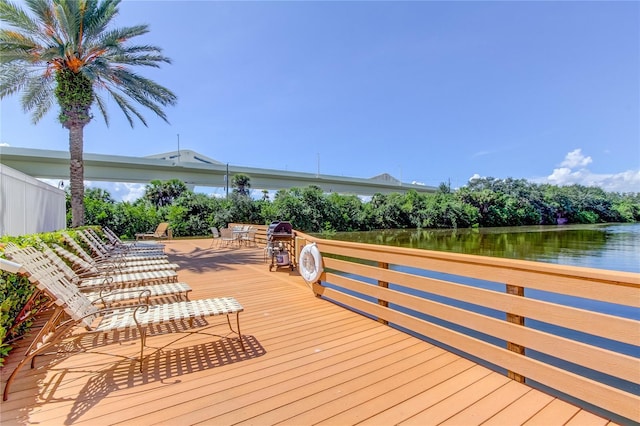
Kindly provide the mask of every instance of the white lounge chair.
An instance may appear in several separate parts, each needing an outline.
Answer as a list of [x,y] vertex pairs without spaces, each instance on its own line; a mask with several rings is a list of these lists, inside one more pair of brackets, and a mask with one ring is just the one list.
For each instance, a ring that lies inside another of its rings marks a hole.
[[135,233],[136,240],[145,239],[157,239],[168,238],[169,236],[168,232],[169,228],[169,222],[161,222],[157,227],[155,231],[151,231],[146,233]]
[[185,283],[174,282],[164,283],[154,283],[150,285],[125,285],[131,283],[117,283],[113,284],[106,281],[101,285],[78,287],[78,279],[74,272],[54,253],[46,246],[42,246],[42,251],[32,247],[19,248],[14,244],[8,244],[5,250],[5,255],[13,261],[27,266],[35,273],[40,273],[39,277],[57,278],[62,277],[68,282],[84,292],[88,299],[93,303],[99,303],[105,306],[110,306],[116,303],[121,303],[144,299],[145,303],[149,303],[151,298],[155,297],[170,296],[175,297],[176,301],[188,300],[188,294],[193,289]]

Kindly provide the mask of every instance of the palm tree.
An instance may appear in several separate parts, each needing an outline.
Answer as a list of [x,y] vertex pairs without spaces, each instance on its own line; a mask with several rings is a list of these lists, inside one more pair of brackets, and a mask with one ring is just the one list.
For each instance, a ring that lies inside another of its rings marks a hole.
[[149,109],[167,122],[162,106],[175,105],[177,98],[171,91],[131,71],[129,66],[148,66],[158,68],[161,63],[171,63],[170,59],[162,55],[161,48],[148,45],[124,45],[128,40],[148,32],[147,25],[111,29],[107,28],[118,12],[119,0],[25,0],[30,13],[6,0],[0,0],[0,22],[7,24],[0,31],[0,98],[22,91],[22,106],[25,112],[31,112],[34,125],[48,112],[55,99],[60,107],[59,120],[69,133],[71,202],[72,208],[72,227],[84,225],[84,193],[83,130],[93,117],[90,109],[95,104],[109,126],[105,100],[98,91],[109,94],[123,112],[132,127],[136,117],[146,126],[146,121],[132,101]]
[[189,190],[186,184],[178,179],[172,179],[168,181],[152,180],[145,188],[144,198],[157,207],[160,207],[169,205],[182,194]]
[[246,174],[238,173],[233,176],[232,181],[232,187],[234,188],[233,192],[243,196],[249,196],[250,192],[249,188],[251,187],[250,181],[250,177]]

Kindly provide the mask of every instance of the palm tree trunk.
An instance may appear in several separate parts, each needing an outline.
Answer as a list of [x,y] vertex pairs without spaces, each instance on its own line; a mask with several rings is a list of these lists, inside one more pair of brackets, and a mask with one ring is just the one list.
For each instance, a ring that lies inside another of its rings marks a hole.
[[84,175],[83,152],[83,131],[84,125],[77,125],[69,126],[70,173],[71,202],[72,216],[72,227],[84,226]]

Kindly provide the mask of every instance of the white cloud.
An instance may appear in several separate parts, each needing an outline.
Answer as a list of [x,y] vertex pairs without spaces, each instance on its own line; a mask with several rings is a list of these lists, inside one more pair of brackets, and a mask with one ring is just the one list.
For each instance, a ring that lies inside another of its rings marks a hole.
[[548,183],[560,186],[576,184],[600,187],[606,191],[611,192],[640,192],[640,170],[629,170],[624,172],[609,174],[599,174],[593,173],[587,169],[582,169],[575,171],[567,168],[554,169],[553,173],[546,178]]
[[[140,198],[144,195],[146,185],[137,183],[114,183],[112,190],[107,189],[111,194],[114,199],[128,202],[132,202]],[[101,188],[106,183],[101,182]]]
[[[145,184],[114,182],[90,181],[85,181],[85,186],[88,188],[100,188],[106,190],[114,200],[132,202],[140,198],[144,195],[145,188]],[[64,189],[69,186],[69,180],[64,180],[44,179],[39,179],[39,180],[52,186]]]
[[640,170],[629,170],[617,173],[601,174],[591,172],[586,166],[594,162],[590,156],[584,156],[579,148],[568,153],[559,168],[554,169],[552,173],[545,178],[531,179],[532,181],[540,183],[548,183],[560,186],[576,184],[587,186],[592,186],[599,187],[609,192],[640,192]]
[[563,161],[560,166],[572,169],[578,167],[585,167],[591,163],[592,163],[592,159],[589,155],[585,157],[582,153],[580,147],[568,153]]
[[491,154],[491,151],[480,151],[475,153],[471,156],[472,158],[484,156]]
[[[580,148],[578,148],[566,154],[564,160],[546,177],[527,178],[527,180],[537,183],[546,183],[559,186],[564,186],[576,184],[586,186],[595,187],[599,187],[608,192],[632,193],[636,193],[640,192],[640,170],[631,170],[615,173],[594,173],[586,167],[594,161],[590,156],[585,156]],[[469,182],[483,178],[477,173],[469,178]]]

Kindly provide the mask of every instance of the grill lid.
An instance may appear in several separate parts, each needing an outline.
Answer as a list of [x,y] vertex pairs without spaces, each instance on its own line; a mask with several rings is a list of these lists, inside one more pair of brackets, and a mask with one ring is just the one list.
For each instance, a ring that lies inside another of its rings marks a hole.
[[269,226],[267,233],[269,235],[277,234],[282,235],[292,235],[293,229],[291,223],[287,221],[273,221]]

